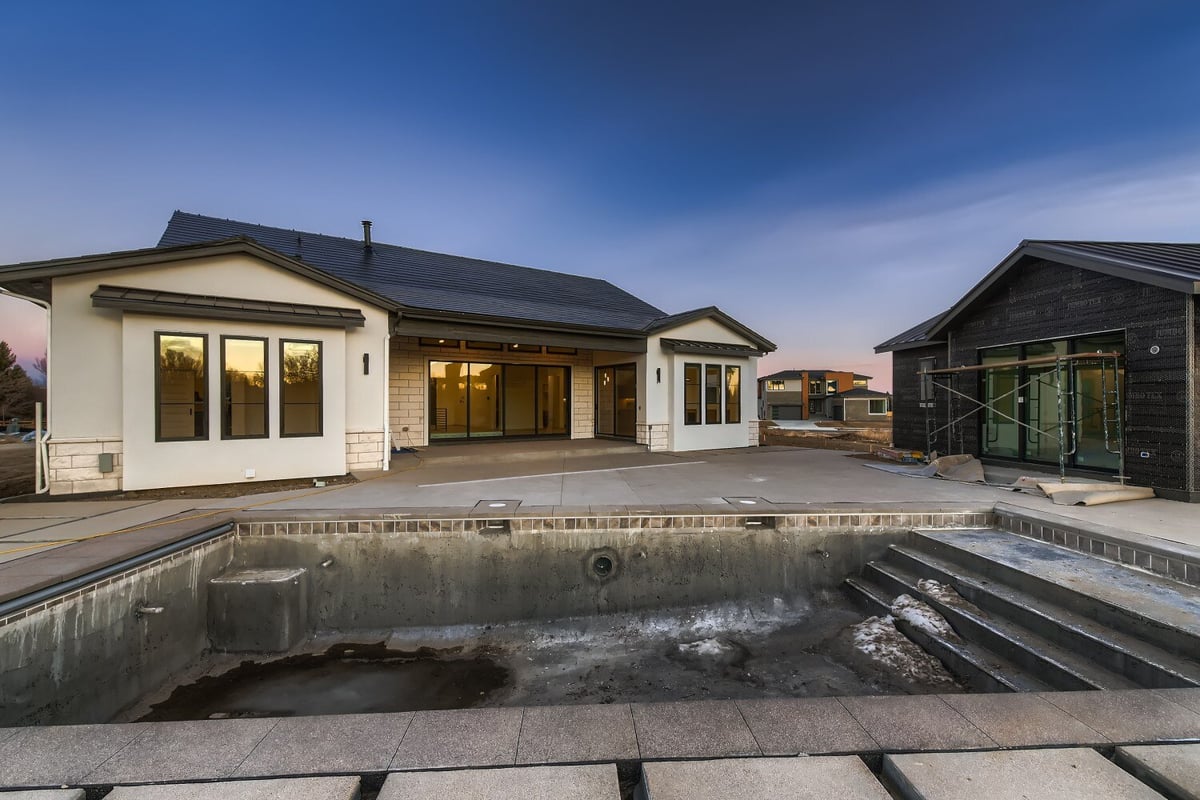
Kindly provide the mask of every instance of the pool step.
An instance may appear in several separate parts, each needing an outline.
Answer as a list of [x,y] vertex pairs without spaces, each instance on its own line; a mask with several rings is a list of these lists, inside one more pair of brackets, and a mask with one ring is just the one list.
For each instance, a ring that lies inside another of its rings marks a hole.
[[[897,626],[975,689],[1022,691],[1191,687],[1200,686],[1200,662],[1185,655],[1196,653],[1200,628],[1200,592],[1189,586],[1002,531],[914,531],[910,545],[892,545],[883,559],[869,563],[859,575],[847,579],[845,587],[851,598],[874,614],[888,613],[895,597],[905,593],[930,605],[949,622],[959,636],[946,640],[897,620]],[[919,581],[929,578],[954,589],[960,596],[920,589]]]
[[1027,592],[1018,590],[970,568],[920,550],[898,545],[889,550],[888,560],[920,575],[954,587],[957,592],[980,609],[1009,620],[1032,632],[1073,652],[1088,654],[1089,659],[1109,670],[1125,676],[1143,688],[1200,687],[1200,663],[1167,651],[1134,635],[1115,630],[1084,615]]
[[1093,664],[1089,659],[1067,650],[1007,619],[989,613],[966,601],[948,602],[940,595],[922,590],[918,584],[923,576],[892,561],[869,563],[864,571],[874,582],[898,594],[907,594],[928,604],[944,617],[962,638],[984,648],[1004,660],[1036,676],[1038,680],[1056,690],[1107,689],[1123,689],[1140,688],[1134,681]]

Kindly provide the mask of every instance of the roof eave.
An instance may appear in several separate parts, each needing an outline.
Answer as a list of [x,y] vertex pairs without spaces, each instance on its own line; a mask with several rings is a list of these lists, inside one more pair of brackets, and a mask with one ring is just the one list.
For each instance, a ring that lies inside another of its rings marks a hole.
[[764,354],[774,352],[777,348],[776,344],[749,328],[715,306],[708,306],[668,317],[669,322],[661,324],[656,321],[651,323],[644,328],[644,334],[651,335],[697,320],[707,318],[714,318],[751,342]]
[[583,334],[597,334],[634,339],[646,339],[646,334],[640,330],[627,328],[591,326],[479,314],[402,306],[399,311],[399,318],[404,319],[439,321],[449,321],[469,323],[473,322],[503,327],[538,330],[539,329],[558,331],[577,332]]

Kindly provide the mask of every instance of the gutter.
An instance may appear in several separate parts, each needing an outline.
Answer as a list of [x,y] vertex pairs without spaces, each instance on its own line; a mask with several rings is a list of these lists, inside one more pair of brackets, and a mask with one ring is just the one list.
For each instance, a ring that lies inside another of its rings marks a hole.
[[[35,430],[36,439],[35,450],[35,494],[41,495],[49,492],[49,479],[47,443],[49,439],[49,431],[43,432],[40,424],[41,418],[40,409]],[[30,302],[43,308],[46,313],[46,330],[45,334],[46,348],[46,402],[48,411],[51,398],[51,306],[50,302],[19,294],[0,285],[0,293],[22,300]]]

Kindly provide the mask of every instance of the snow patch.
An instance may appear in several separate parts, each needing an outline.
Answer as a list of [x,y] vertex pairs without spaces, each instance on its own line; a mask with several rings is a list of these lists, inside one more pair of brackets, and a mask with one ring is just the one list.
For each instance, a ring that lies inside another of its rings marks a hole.
[[941,638],[951,638],[957,636],[948,622],[935,610],[925,603],[917,600],[906,594],[900,594],[893,602],[890,610],[893,616],[930,635]]
[[949,604],[962,604],[966,601],[952,586],[945,584],[933,579],[922,579],[918,581],[918,588],[924,593],[942,602]]
[[677,646],[681,654],[696,657],[721,658],[736,652],[737,648],[731,644],[718,638],[710,638],[688,643],[681,643]]
[[910,640],[896,628],[894,616],[888,615],[881,617],[871,617],[851,627],[853,647],[864,654],[878,667],[883,669],[891,679],[912,685],[934,686],[955,685],[953,680],[939,661]]

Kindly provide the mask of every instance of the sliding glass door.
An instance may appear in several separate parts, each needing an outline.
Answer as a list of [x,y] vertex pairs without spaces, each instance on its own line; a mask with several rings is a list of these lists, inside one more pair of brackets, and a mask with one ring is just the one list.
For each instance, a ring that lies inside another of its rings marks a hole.
[[509,436],[566,435],[569,431],[568,368],[558,366],[520,365],[485,363],[431,361],[429,368],[429,415],[430,439],[495,438]]

